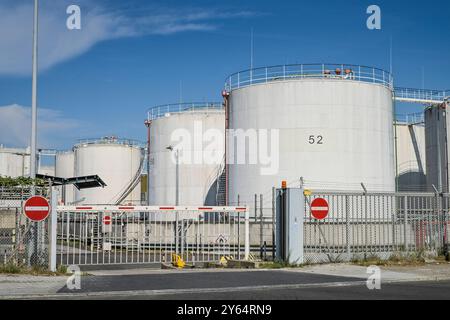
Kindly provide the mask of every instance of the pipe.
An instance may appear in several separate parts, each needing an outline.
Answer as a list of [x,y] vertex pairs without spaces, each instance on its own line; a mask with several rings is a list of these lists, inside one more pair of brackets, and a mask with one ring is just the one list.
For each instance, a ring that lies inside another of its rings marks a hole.
[[228,190],[229,186],[229,170],[227,158],[228,139],[229,119],[229,97],[230,93],[225,90],[222,91],[222,96],[224,100],[225,118],[225,152],[224,150],[225,156],[225,162],[224,166],[225,174],[225,206],[228,206],[229,200],[228,198],[229,194]]
[[149,190],[150,182],[150,128],[152,121],[150,120],[145,120],[145,122],[144,123],[147,128],[147,204],[150,205],[150,194]]

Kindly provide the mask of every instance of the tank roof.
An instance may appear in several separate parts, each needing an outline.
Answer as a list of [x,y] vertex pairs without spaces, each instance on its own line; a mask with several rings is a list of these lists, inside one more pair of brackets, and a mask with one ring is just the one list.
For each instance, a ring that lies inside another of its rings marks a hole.
[[83,139],[78,140],[78,143],[74,145],[74,148],[87,146],[90,145],[120,145],[132,147],[136,147],[143,148],[144,144],[138,140],[128,139],[119,138],[114,136],[106,136],[101,138]]
[[385,86],[392,90],[393,88],[393,78],[391,74],[385,70],[373,67],[359,65],[345,64],[315,63],[317,64],[300,64],[280,65],[249,69],[232,74],[226,79],[225,86],[225,90],[229,91],[257,84],[266,83],[276,81],[290,80],[309,79],[342,80],[350,80],[378,84]]
[[163,117],[168,114],[175,113],[193,112],[202,111],[217,111],[224,110],[224,105],[220,102],[191,102],[189,103],[181,103],[161,105],[152,107],[147,110],[148,114],[148,120],[151,121]]

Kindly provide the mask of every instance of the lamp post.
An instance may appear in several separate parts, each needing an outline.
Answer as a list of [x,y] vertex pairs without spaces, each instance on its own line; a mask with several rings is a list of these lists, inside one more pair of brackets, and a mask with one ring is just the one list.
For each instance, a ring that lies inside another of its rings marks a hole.
[[37,144],[36,140],[37,132],[37,70],[38,39],[38,0],[34,0],[34,16],[33,39],[32,67],[32,114],[31,137],[31,143],[30,166],[30,178],[35,179],[36,177],[36,148]]
[[166,149],[171,151],[174,152],[175,157],[176,161],[176,194],[175,196],[176,200],[176,204],[174,205],[178,206],[179,204],[179,151],[178,149],[174,150],[175,149],[171,146],[168,146]]

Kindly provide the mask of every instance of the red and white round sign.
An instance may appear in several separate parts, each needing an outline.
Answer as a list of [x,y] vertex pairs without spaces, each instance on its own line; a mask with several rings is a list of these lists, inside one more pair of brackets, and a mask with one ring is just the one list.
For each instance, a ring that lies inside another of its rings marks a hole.
[[31,220],[37,222],[43,221],[44,220],[48,217],[50,210],[50,206],[46,198],[39,196],[35,196],[31,197],[27,200],[26,201],[24,205],[24,212],[27,217]]
[[312,201],[311,206],[311,212],[312,216],[316,219],[321,220],[325,219],[328,215],[329,211],[329,207],[328,203],[325,199],[321,198],[317,198]]

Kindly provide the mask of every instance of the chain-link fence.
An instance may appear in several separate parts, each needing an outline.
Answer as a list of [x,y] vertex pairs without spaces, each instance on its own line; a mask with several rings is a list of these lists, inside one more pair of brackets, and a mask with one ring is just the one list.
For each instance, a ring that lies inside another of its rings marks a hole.
[[[395,253],[425,253],[431,255],[443,254],[447,249],[449,214],[449,195],[425,194],[366,194],[344,193],[327,193],[323,192],[305,197],[304,246],[306,261],[314,263],[345,261],[376,256],[385,260]],[[327,200],[329,210],[328,216],[322,220],[315,219],[311,213],[311,202],[318,197]]]
[[[369,193],[315,191],[312,195],[305,196],[305,212],[303,232],[304,236],[304,247],[305,263],[316,263],[349,261],[355,259],[374,258],[387,259],[393,255],[413,253],[417,254],[438,255],[447,253],[449,248],[450,224],[450,194],[420,193]],[[250,206],[250,243],[252,255],[256,258],[264,260],[274,260],[276,247],[275,238],[276,223],[275,202],[271,195],[254,195],[254,203],[244,203]],[[322,220],[315,219],[311,213],[311,202],[317,198],[325,198],[329,206],[328,216]]]
[[43,196],[48,198],[48,188],[24,186],[18,186],[16,187],[0,187],[0,264],[10,264],[37,267],[44,267],[48,266],[49,253],[48,252],[48,220],[41,222],[32,222],[23,214],[23,207],[26,200],[33,194]]

